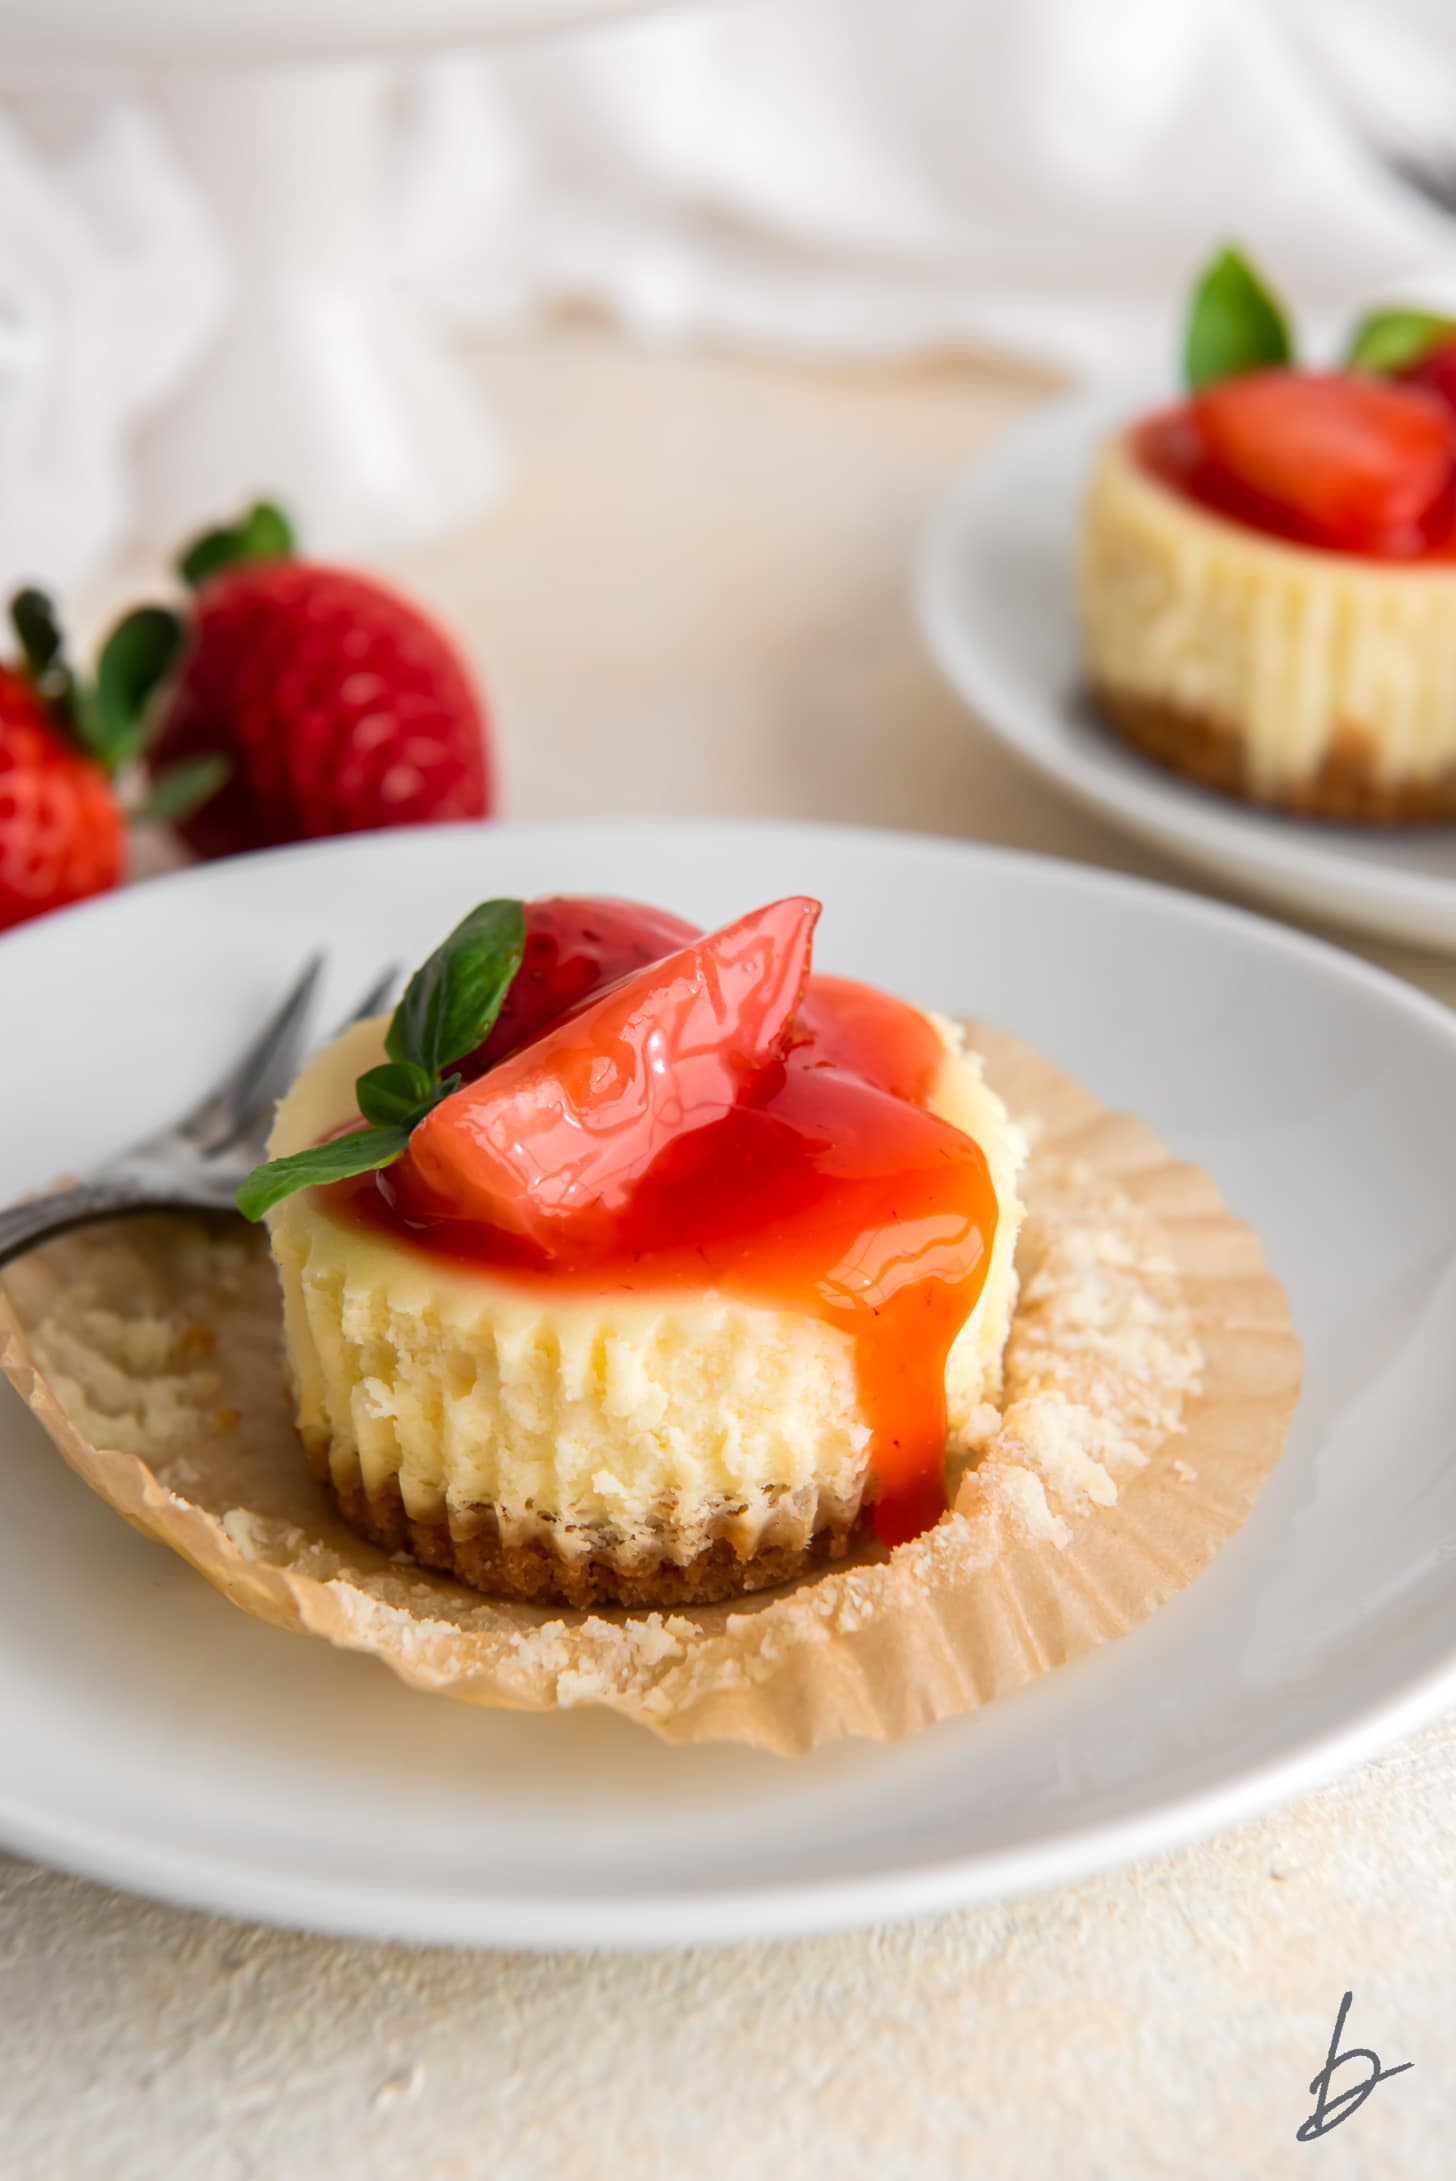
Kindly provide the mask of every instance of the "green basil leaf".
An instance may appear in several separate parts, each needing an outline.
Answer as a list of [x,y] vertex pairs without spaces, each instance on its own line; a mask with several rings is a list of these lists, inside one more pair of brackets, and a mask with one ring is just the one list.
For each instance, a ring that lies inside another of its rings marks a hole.
[[178,616],[165,608],[150,606],[136,609],[119,622],[104,645],[98,663],[93,702],[88,708],[94,719],[92,731],[99,745],[97,753],[109,770],[116,771],[139,755],[146,738],[148,704],[177,658],[183,642],[183,626]]
[[1284,309],[1241,252],[1229,247],[1218,253],[1205,268],[1192,295],[1185,326],[1183,360],[1184,381],[1193,392],[1227,377],[1291,361],[1293,349]]
[[359,1110],[366,1120],[381,1126],[410,1127],[435,1101],[435,1080],[425,1069],[407,1061],[390,1061],[368,1070],[356,1080],[356,1097]]
[[230,777],[233,769],[230,760],[220,755],[209,755],[179,763],[152,779],[146,794],[130,814],[135,820],[176,822],[190,815],[217,793]]
[[524,955],[524,910],[519,900],[499,899],[477,905],[412,977],[391,1021],[385,1048],[392,1060],[413,1063],[434,1078],[478,1044],[491,1030]]
[[245,1218],[256,1222],[274,1205],[299,1189],[345,1178],[386,1166],[396,1160],[408,1145],[409,1131],[398,1127],[372,1127],[356,1131],[262,1164],[249,1175],[236,1193],[237,1206]]
[[1383,375],[1401,372],[1422,360],[1431,350],[1456,334],[1456,321],[1439,314],[1413,308],[1395,307],[1369,313],[1360,320],[1352,336],[1345,359],[1350,368]]

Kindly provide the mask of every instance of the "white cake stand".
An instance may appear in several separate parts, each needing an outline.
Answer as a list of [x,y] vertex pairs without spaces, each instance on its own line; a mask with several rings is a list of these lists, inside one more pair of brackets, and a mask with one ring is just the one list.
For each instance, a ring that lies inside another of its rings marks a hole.
[[144,91],[207,205],[231,272],[231,310],[192,381],[143,435],[136,458],[138,527],[166,542],[260,494],[277,494],[298,514],[311,548],[325,553],[370,551],[454,528],[497,495],[507,466],[500,430],[427,320],[377,265],[375,247],[388,56],[437,47],[476,45],[635,11],[658,0],[6,0],[0,15],[0,60],[123,69]]

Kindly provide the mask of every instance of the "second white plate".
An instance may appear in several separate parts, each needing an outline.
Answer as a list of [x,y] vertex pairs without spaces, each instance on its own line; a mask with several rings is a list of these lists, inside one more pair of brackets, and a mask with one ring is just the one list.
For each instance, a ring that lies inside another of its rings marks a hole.
[[1174,852],[1212,875],[1295,909],[1390,938],[1456,953],[1456,827],[1402,830],[1333,827],[1290,819],[1237,804],[1161,771],[1103,730],[1082,698],[1073,599],[1073,559],[1079,504],[1093,451],[1102,434],[1139,406],[1135,396],[1087,391],[1044,405],[969,466],[949,490],[927,535],[918,570],[917,595],[922,628],[936,661],[971,710],[1003,742],[1069,793],[1136,835]]

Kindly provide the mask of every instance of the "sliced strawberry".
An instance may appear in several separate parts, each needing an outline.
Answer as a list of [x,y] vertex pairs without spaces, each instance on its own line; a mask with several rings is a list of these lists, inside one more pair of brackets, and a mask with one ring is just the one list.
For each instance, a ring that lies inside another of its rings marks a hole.
[[1456,515],[1456,417],[1429,390],[1368,377],[1277,369],[1250,373],[1220,382],[1194,397],[1189,414],[1200,445],[1195,487],[1200,496],[1242,520],[1302,542],[1336,550],[1393,557],[1413,557],[1450,532]]
[[526,1043],[532,1041],[601,988],[684,947],[701,935],[696,927],[666,911],[616,898],[546,897],[524,904],[525,942],[524,958],[489,1037],[457,1066],[469,1082]]
[[611,1218],[631,1187],[669,1143],[731,1111],[760,1070],[781,1056],[807,978],[818,903],[792,896],[767,906],[626,979],[436,1107],[415,1129],[407,1154],[390,1175],[390,1191],[404,1216],[475,1220],[518,1233],[544,1248]]

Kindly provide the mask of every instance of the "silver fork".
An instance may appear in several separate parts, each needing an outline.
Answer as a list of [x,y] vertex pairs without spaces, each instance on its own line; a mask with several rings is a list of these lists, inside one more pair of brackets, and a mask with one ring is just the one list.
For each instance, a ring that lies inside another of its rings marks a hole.
[[[235,1189],[262,1158],[276,1102],[292,1080],[306,1048],[308,1023],[324,959],[318,953],[309,960],[287,994],[237,1062],[193,1109],[74,1183],[0,1211],[0,1266],[60,1233],[91,1222],[136,1213],[170,1210],[233,1211]],[[334,1034],[382,1008],[399,974],[392,968],[379,977]]]

